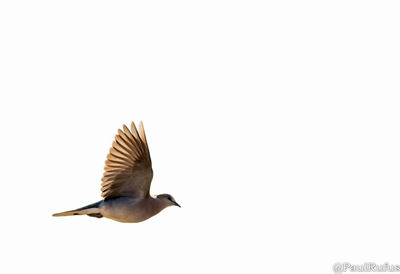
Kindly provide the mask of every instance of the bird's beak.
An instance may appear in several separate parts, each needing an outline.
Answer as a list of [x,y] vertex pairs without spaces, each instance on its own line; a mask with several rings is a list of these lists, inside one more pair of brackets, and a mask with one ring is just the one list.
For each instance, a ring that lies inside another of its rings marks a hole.
[[174,202],[175,205],[179,207],[182,207],[176,202]]

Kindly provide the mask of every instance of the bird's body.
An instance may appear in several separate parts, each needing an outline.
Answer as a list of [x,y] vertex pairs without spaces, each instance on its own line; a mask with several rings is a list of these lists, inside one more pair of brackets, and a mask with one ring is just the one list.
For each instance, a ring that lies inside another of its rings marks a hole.
[[102,195],[104,199],[96,203],[74,210],[53,214],[53,216],[87,215],[93,217],[106,217],[121,222],[134,223],[143,221],[155,215],[165,208],[174,205],[179,206],[171,195],[167,194],[158,195],[154,197],[149,194],[150,185],[153,175],[147,142],[142,123],[140,123],[138,132],[133,122],[131,126],[131,131],[124,125],[123,127],[124,131],[119,130],[109,154],[107,158],[104,175],[102,179]]
[[132,198],[128,197],[123,197],[115,198],[108,200],[104,201],[100,206],[100,213],[105,217],[121,222],[140,222],[145,220],[157,214],[164,208],[162,203],[156,198],[150,196],[143,199]]

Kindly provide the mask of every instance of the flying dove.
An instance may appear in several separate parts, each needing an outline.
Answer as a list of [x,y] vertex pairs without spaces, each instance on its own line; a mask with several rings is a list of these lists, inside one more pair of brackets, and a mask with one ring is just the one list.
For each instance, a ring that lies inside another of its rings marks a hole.
[[85,215],[100,218],[104,217],[121,222],[134,223],[143,221],[157,214],[168,206],[180,206],[170,194],[163,194],[155,196],[151,196],[149,192],[153,174],[149,150],[142,121],[139,123],[139,132],[132,121],[130,131],[126,125],[123,125],[123,130],[119,129],[108,155],[105,164],[104,172],[102,180],[101,189],[103,200],[78,209],[54,214],[52,216],[62,216]]

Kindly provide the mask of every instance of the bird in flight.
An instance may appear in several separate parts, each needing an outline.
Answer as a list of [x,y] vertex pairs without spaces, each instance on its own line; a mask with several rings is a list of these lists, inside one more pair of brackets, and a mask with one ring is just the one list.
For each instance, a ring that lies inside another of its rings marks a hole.
[[143,221],[157,214],[168,206],[180,206],[170,194],[162,194],[155,196],[151,196],[149,192],[153,174],[150,155],[145,133],[142,122],[139,123],[139,131],[132,121],[130,131],[126,125],[123,125],[123,130],[119,129],[108,155],[105,164],[101,187],[102,196],[103,200],[78,209],[53,214],[53,216],[62,216],[85,215],[100,218],[105,217],[120,222],[135,223]]

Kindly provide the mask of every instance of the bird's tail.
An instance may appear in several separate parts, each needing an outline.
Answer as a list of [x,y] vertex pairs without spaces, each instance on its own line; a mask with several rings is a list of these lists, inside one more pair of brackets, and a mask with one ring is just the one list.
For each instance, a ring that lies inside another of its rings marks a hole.
[[99,202],[94,203],[84,207],[73,210],[57,213],[53,214],[52,216],[58,217],[60,216],[64,216],[83,215],[87,215],[92,217],[96,217],[100,218],[103,217],[101,213],[100,214],[100,209],[99,207],[102,202],[103,201],[99,201]]

